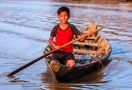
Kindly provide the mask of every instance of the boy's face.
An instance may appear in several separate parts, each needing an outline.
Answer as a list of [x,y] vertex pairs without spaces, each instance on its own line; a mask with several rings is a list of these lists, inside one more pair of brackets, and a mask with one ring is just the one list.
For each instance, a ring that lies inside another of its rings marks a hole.
[[69,15],[66,11],[62,12],[58,15],[58,17],[60,20],[60,22],[64,24],[67,23],[70,16]]

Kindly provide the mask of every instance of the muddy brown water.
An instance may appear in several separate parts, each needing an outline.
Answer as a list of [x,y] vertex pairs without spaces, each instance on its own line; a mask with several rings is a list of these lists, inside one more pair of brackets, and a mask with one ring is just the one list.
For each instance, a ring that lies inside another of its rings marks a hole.
[[[102,2],[79,2],[75,1],[67,2],[62,1],[60,2],[56,2],[49,0],[45,0],[35,1],[31,0],[19,1],[20,0],[6,1],[0,0],[0,90],[59,90],[89,90],[87,89],[94,90],[131,90],[132,86],[132,27],[132,2],[105,2],[105,0]],[[69,22],[74,24],[81,31],[85,29],[90,22],[94,22],[103,27],[103,30],[99,33],[108,40],[112,47],[112,52],[109,58],[112,61],[106,65],[105,69],[92,73],[77,81],[68,83],[56,82],[54,81],[43,60],[41,60],[21,71],[15,74],[14,78],[6,77],[9,73],[23,65],[37,58],[42,55],[43,51],[48,44],[48,40],[52,27],[59,22],[57,18],[56,10],[61,6],[68,6],[71,10],[71,17]]]

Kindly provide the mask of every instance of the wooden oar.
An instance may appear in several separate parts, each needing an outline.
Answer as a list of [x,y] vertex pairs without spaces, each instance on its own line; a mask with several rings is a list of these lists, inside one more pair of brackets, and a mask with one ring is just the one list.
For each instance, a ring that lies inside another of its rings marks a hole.
[[[70,42],[61,46],[59,49],[55,50],[52,51],[46,54],[41,56],[34,60],[26,64],[15,70],[6,76],[11,76],[22,70],[36,62],[47,56],[52,53],[57,51],[68,45],[73,43],[89,35],[85,35],[81,37]],[[99,29],[93,32],[94,33],[102,29],[102,28]]]

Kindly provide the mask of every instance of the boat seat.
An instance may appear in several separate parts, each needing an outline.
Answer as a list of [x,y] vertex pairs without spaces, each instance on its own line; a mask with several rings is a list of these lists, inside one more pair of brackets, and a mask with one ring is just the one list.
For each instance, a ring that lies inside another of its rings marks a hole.
[[77,42],[72,43],[74,44],[83,45],[94,46],[98,46],[98,43],[85,42],[81,42],[77,41]]
[[97,36],[96,39],[94,39],[93,43],[97,43],[101,36]]
[[102,52],[98,51],[85,50],[77,49],[72,50],[74,51],[72,52],[77,53],[90,54],[102,54]]
[[[98,38],[96,37],[87,37],[86,40],[96,40]],[[76,35],[75,37],[74,35],[74,39],[77,39]]]
[[91,39],[89,40],[94,40],[98,37],[87,37],[87,40]]

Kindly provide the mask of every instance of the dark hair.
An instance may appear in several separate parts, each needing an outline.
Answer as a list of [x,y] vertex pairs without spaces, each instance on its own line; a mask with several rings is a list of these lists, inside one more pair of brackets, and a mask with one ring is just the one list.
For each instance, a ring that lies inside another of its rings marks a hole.
[[62,12],[66,11],[68,14],[69,16],[70,12],[70,11],[68,7],[60,7],[57,12],[58,14],[58,15]]

